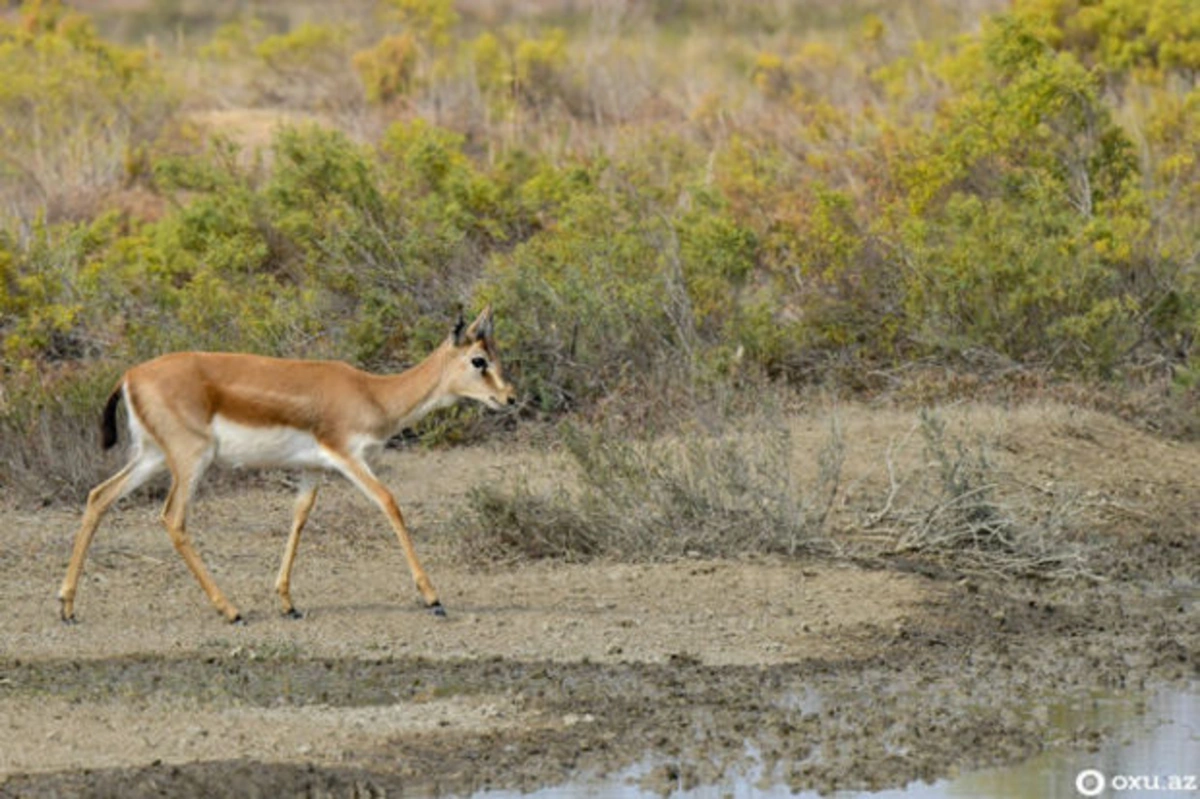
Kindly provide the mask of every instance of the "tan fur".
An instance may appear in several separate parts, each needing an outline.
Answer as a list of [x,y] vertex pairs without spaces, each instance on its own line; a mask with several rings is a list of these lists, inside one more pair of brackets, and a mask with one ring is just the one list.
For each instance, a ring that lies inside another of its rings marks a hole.
[[[103,515],[116,501],[165,468],[173,479],[161,517],[176,548],[215,607],[232,622],[241,615],[217,587],[186,533],[186,512],[191,493],[210,463],[230,456],[249,465],[272,465],[331,470],[344,475],[381,508],[397,535],[417,587],[428,606],[440,609],[438,597],[418,560],[404,520],[392,494],[372,473],[365,459],[366,453],[431,411],[466,397],[497,409],[515,402],[514,389],[504,378],[492,338],[492,315],[489,307],[463,333],[462,326],[421,363],[398,375],[373,375],[340,362],[289,360],[242,354],[184,352],[165,355],[131,368],[121,380],[133,441],[131,459],[123,469],[91,491],[59,597],[63,621],[74,619],[74,598],[88,548]],[[276,586],[285,614],[296,615],[290,596],[290,578],[300,535],[316,499],[317,484],[310,474],[302,482]],[[474,362],[481,357],[487,362],[482,370]]]

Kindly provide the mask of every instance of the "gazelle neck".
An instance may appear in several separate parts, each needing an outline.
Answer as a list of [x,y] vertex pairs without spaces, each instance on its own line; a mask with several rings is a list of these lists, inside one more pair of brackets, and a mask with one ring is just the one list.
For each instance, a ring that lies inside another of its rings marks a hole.
[[388,421],[387,435],[393,435],[416,423],[430,412],[454,404],[457,398],[446,390],[443,379],[443,374],[450,349],[443,343],[422,361],[401,373],[376,377],[376,399],[384,410]]

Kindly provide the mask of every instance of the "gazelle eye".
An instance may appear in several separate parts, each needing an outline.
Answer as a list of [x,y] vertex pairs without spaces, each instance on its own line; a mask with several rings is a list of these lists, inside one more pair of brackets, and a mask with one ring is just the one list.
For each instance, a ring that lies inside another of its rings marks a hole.
[[472,359],[471,363],[473,367],[482,370],[486,370],[487,366],[487,360],[482,357],[476,357]]

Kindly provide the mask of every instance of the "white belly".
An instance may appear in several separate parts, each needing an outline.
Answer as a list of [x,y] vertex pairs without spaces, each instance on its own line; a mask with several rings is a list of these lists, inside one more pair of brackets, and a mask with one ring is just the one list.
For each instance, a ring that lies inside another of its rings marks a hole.
[[237,467],[276,467],[329,468],[331,464],[323,449],[311,433],[284,426],[258,427],[239,424],[217,415],[212,422],[215,461]]

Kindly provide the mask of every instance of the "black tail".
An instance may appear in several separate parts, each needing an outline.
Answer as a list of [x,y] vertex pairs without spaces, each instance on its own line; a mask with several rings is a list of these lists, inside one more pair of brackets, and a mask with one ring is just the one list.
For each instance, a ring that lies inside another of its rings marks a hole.
[[118,437],[116,414],[118,404],[122,397],[122,386],[118,385],[110,395],[104,408],[102,420],[102,445],[104,449],[110,449],[117,443]]

